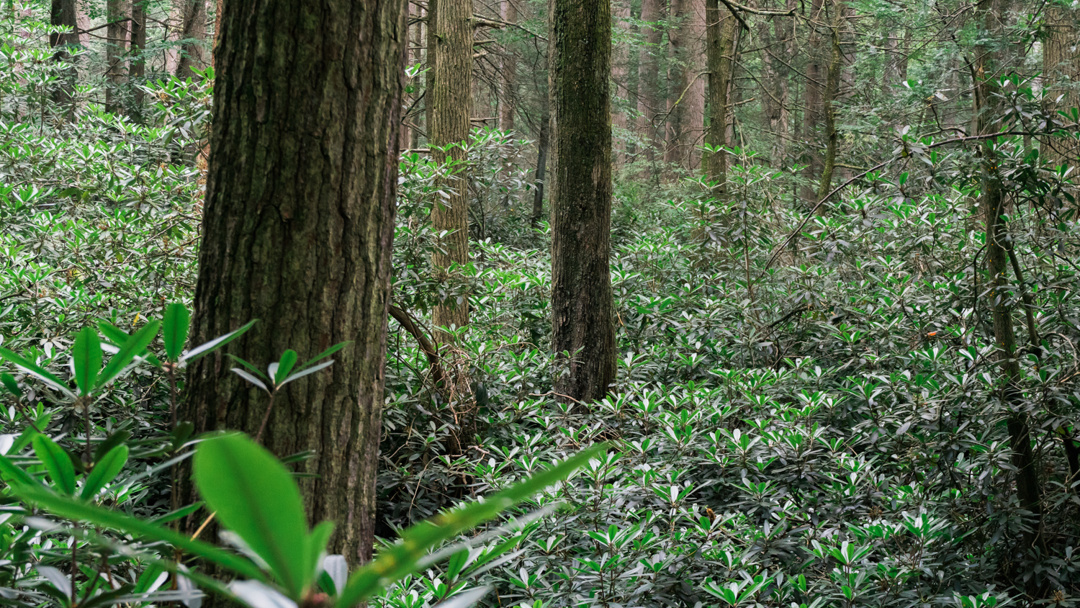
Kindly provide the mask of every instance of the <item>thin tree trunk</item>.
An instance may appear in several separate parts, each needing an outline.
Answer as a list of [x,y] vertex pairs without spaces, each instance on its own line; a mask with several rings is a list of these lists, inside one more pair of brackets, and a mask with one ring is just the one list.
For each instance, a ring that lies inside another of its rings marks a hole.
[[[213,94],[214,122],[192,336],[197,344],[224,334],[255,318],[261,321],[227,350],[263,368],[289,348],[308,358],[337,343],[351,340],[330,369],[297,381],[277,393],[262,443],[280,458],[309,450],[314,456],[297,465],[307,476],[300,481],[310,521],[330,520],[337,524],[329,551],[344,554],[352,565],[370,560],[374,535],[377,460],[380,436],[397,171],[397,131],[400,117],[405,53],[405,0],[366,0],[361,11],[353,0],[325,0],[321,2],[274,2],[267,0],[226,0]],[[188,396],[181,413],[202,432],[225,428],[255,432],[267,410],[267,397],[231,373],[225,356],[217,354],[197,361],[188,371]],[[194,499],[188,469],[178,474],[185,505]],[[267,46],[290,63],[287,70],[265,55]],[[205,511],[188,521],[191,527],[201,524]]]
[[[501,62],[500,79],[499,112],[499,129],[506,131],[514,131],[517,95],[516,88],[516,57],[511,49],[504,49]],[[504,23],[514,24],[517,20],[516,0],[502,0],[501,11],[501,18]]]
[[820,48],[822,44],[821,28],[825,17],[824,0],[812,0],[809,21],[810,32],[807,42],[807,61],[805,69],[804,108],[802,130],[806,168],[804,172],[806,186],[803,190],[803,200],[810,205],[816,204],[817,189],[813,184],[820,182],[824,163],[820,148],[819,132],[823,116],[823,93],[824,85],[821,66],[822,60]]
[[141,121],[144,107],[144,92],[140,87],[145,74],[145,60],[144,51],[146,44],[146,12],[145,7],[147,0],[132,0],[130,29],[131,43],[131,55],[129,73],[129,78],[133,86],[132,107],[133,116],[137,121]]
[[[841,74],[843,67],[843,56],[841,42],[841,31],[844,6],[838,1],[831,6],[832,14],[832,22],[829,29],[830,43],[830,53],[826,69],[826,80],[821,100],[822,115],[824,119],[826,149],[822,164],[820,179],[815,198],[815,204],[826,196],[831,189],[839,142],[835,105],[840,91]],[[824,212],[824,207],[820,207],[818,213]]]
[[705,159],[706,176],[709,181],[714,183],[719,193],[723,194],[726,189],[728,162],[728,154],[719,149],[730,145],[728,138],[728,124],[730,120],[732,78],[734,70],[735,41],[737,34],[737,21],[727,8],[721,8],[719,0],[706,0],[707,12],[707,50],[709,123],[705,141],[713,151],[708,152]]
[[[454,165],[451,175],[439,181],[439,188],[449,195],[435,202],[432,212],[432,223],[436,234],[442,235],[437,240],[433,261],[436,281],[452,290],[460,277],[460,270],[451,272],[451,265],[463,266],[468,263],[468,178],[466,145],[469,139],[472,92],[472,61],[473,45],[472,0],[439,0],[437,6],[435,44],[434,89],[430,91],[432,104],[431,145],[433,159],[441,165],[450,162]],[[464,327],[468,324],[469,306],[467,298],[445,298],[436,305],[432,320],[436,327]],[[451,340],[446,332],[436,331],[439,343]]]
[[[615,86],[612,117],[613,135],[616,139],[614,146],[614,162],[615,168],[621,167],[626,157],[625,133],[629,125],[627,113],[624,108],[628,106],[630,97],[628,93],[628,85],[630,46],[625,41],[613,47],[612,81]],[[613,5],[615,26],[622,35],[623,39],[629,34],[631,9],[629,0],[614,0]]]
[[556,391],[581,403],[605,397],[616,378],[616,356],[613,296],[609,269],[612,192],[611,159],[611,123],[609,90],[611,63],[611,17],[609,0],[555,0],[552,14],[551,39],[554,98],[556,165],[552,200],[552,340],[557,362]]
[[182,11],[181,28],[179,33],[181,41],[180,53],[177,64],[176,75],[181,78],[195,77],[195,69],[201,70],[206,68],[207,64],[206,41],[206,27],[207,21],[206,0],[180,0],[184,4],[180,7]]
[[117,113],[121,110],[126,67],[125,63],[127,35],[130,26],[126,19],[130,13],[124,0],[107,0],[106,7],[106,63],[105,108],[106,112]]
[[[1016,472],[1017,496],[1021,507],[1034,515],[1034,524],[1031,533],[1024,535],[1020,549],[1026,552],[1041,533],[1041,495],[1028,415],[1023,409],[1023,395],[1019,384],[1022,379],[1012,318],[1011,296],[1007,275],[1009,271],[1008,250],[1010,239],[1004,219],[1006,199],[1002,184],[994,142],[988,139],[982,147],[982,187],[980,205],[985,215],[986,227],[987,268],[990,284],[988,303],[992,313],[994,332],[1002,374],[1007,382],[1002,391],[1002,399],[1009,411],[1006,423],[1013,455],[1012,459]],[[1000,127],[1001,108],[998,94],[997,71],[1004,61],[1000,48],[1001,22],[1007,12],[1006,0],[981,0],[976,7],[976,17],[983,30],[979,36],[984,42],[976,48],[975,71],[980,77],[976,84],[976,124],[978,134],[995,133]]]
[[640,33],[644,43],[639,52],[638,119],[638,130],[645,143],[645,157],[650,163],[654,161],[660,139],[657,126],[654,121],[658,113],[659,95],[659,70],[658,55],[663,32],[658,22],[661,17],[661,0],[642,0],[640,19],[642,23]]
[[540,120],[540,130],[538,140],[538,149],[534,188],[534,194],[530,225],[534,227],[538,225],[543,215],[543,205],[550,140],[551,125],[550,100],[546,95],[542,101],[542,108]]
[[701,165],[701,155],[699,149],[703,139],[706,98],[705,52],[706,34],[705,0],[673,0],[672,19],[678,19],[677,25],[669,31],[669,38],[677,60],[676,76],[671,92],[673,116],[673,137],[666,150],[668,154],[667,160],[691,171]]
[[758,28],[758,40],[765,50],[762,54],[763,77],[760,82],[763,114],[768,123],[769,132],[773,137],[770,153],[771,167],[778,169],[787,166],[787,146],[789,115],[788,105],[789,101],[788,72],[787,67],[776,57],[790,57],[789,48],[790,40],[785,41],[786,36],[781,28],[784,21],[775,19],[767,21],[762,19]]
[[51,25],[66,28],[65,31],[50,34],[50,45],[54,50],[54,60],[68,64],[66,68],[62,70],[59,80],[53,87],[51,94],[52,101],[60,107],[64,120],[71,121],[75,116],[75,86],[77,78],[77,70],[72,56],[69,49],[79,45],[76,4],[75,0],[51,0]]

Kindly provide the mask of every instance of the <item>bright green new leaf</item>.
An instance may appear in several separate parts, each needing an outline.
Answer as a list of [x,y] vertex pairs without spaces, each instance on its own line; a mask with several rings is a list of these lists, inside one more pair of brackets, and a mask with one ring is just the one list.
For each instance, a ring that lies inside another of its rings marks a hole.
[[97,462],[85,481],[80,497],[85,500],[92,500],[103,487],[114,479],[119,474],[127,460],[129,452],[127,445],[118,445],[109,451],[101,460]]
[[169,304],[165,311],[162,325],[164,346],[167,359],[173,362],[178,361],[186,342],[190,325],[190,314],[186,307],[180,302]]
[[88,326],[80,331],[75,340],[72,350],[72,355],[75,379],[80,395],[85,396],[89,395],[95,387],[95,382],[103,360],[103,355],[100,340],[98,333]]
[[281,384],[283,380],[287,377],[294,367],[297,361],[298,357],[297,353],[292,350],[286,350],[282,355],[281,359],[274,367],[271,373],[275,386]]
[[55,488],[66,495],[73,495],[76,488],[76,483],[74,467],[68,455],[62,448],[47,437],[39,434],[33,438],[32,443],[35,454],[43,463]]
[[300,492],[288,470],[272,454],[245,436],[233,433],[202,442],[197,449],[193,465],[195,481],[203,498],[225,527],[235,533],[258,555],[266,562],[290,599],[299,600],[316,575],[314,569],[308,567],[308,529]]
[[18,485],[37,486],[41,486],[33,477],[21,468],[15,465],[11,460],[4,456],[0,456],[0,477],[8,484],[12,486]]
[[136,356],[147,348],[157,334],[160,323],[156,320],[144,326],[120,346],[118,352],[114,354],[98,378],[98,387],[103,386],[119,375]]

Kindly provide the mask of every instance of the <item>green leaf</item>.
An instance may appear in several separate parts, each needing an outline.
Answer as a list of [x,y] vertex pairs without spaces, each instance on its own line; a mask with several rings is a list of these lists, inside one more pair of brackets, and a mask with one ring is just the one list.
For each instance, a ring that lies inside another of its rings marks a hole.
[[250,560],[165,528],[119,512],[82,502],[74,498],[58,495],[39,485],[37,487],[22,485],[11,489],[17,496],[54,514],[69,519],[121,531],[148,540],[165,542],[190,554],[213,562],[237,574],[258,580],[266,580],[264,573]]
[[334,529],[333,522],[325,521],[316,525],[307,539],[307,563],[305,566],[306,570],[313,573],[317,571],[320,563],[320,559],[325,552]]
[[74,495],[76,485],[74,468],[68,455],[62,448],[47,437],[39,434],[33,438],[32,445],[35,453],[44,465],[54,486],[61,492],[67,495]]
[[167,360],[174,362],[178,361],[186,342],[190,326],[190,313],[182,303],[172,303],[166,309],[163,319],[163,339]]
[[147,324],[133,335],[119,347],[119,351],[114,354],[98,378],[98,387],[103,386],[118,376],[135,357],[147,348],[157,334],[160,323],[156,320]]
[[0,376],[0,381],[11,394],[18,398],[22,397],[23,393],[14,377],[8,373],[2,373]]
[[8,457],[0,456],[0,475],[6,483],[12,486],[19,485],[35,486],[40,487],[40,484],[28,473],[16,465]]
[[[116,346],[122,345],[130,338],[129,334],[109,323],[102,321],[97,324],[99,330],[106,340]],[[137,356],[145,358],[148,362],[156,367],[162,366],[156,356],[144,349]]]
[[104,441],[98,444],[94,452],[94,461],[98,462],[102,460],[103,456],[117,446],[126,442],[131,435],[131,432],[127,430],[119,430],[108,436]]
[[308,529],[300,492],[288,470],[269,452],[245,436],[234,434],[210,439],[199,444],[194,459],[194,478],[204,500],[228,529],[235,533],[258,555],[265,561],[290,598],[299,601],[316,575],[314,569],[308,569],[307,550]]
[[103,357],[99,335],[91,327],[86,327],[80,331],[75,340],[72,350],[72,354],[76,384],[82,396],[88,396],[95,387],[95,381],[98,373],[101,369]]
[[119,474],[128,458],[129,451],[127,445],[119,445],[108,452],[101,460],[97,462],[85,481],[80,497],[85,500],[93,500],[99,491]]
[[258,320],[251,321],[242,327],[236,330],[197,347],[180,357],[180,362],[192,362],[201,358],[211,353],[239,337],[248,331]]
[[401,533],[400,541],[381,551],[377,559],[358,570],[351,576],[336,605],[345,608],[357,605],[386,585],[411,573],[417,568],[419,560],[432,548],[495,517],[503,511],[519,503],[535,493],[567,477],[574,471],[607,449],[606,444],[597,444],[564,461],[480,502],[473,503],[436,516],[432,519],[410,527]]
[[50,385],[72,399],[75,397],[74,393],[67,388],[66,384],[57,377],[43,368],[7,349],[0,348],[0,357],[7,360],[27,373],[34,376]]
[[283,353],[279,362],[271,365],[271,374],[274,385],[280,385],[285,378],[289,375],[296,363],[298,356],[296,352],[292,350],[287,350]]

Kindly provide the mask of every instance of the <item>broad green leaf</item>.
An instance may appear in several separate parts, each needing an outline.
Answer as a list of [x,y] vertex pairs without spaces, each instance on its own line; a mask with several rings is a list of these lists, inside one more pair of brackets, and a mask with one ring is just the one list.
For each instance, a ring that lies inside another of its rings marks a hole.
[[212,340],[189,351],[180,357],[180,361],[186,363],[195,361],[225,345],[239,337],[248,331],[258,320],[251,321],[242,327],[230,333]]
[[127,460],[129,451],[127,445],[118,445],[112,449],[102,458],[97,462],[85,481],[80,497],[85,500],[93,500],[99,491],[119,474]]
[[334,523],[327,520],[316,525],[307,539],[307,557],[308,561],[305,567],[309,571],[313,573],[317,573],[322,556],[325,552],[334,529]]
[[2,383],[9,392],[18,398],[21,398],[23,393],[14,377],[8,373],[2,373],[0,376],[0,383]]
[[144,351],[157,334],[160,323],[156,320],[147,324],[133,335],[119,347],[119,351],[113,355],[98,378],[98,387],[103,386],[120,374],[126,367],[140,352]]
[[11,489],[17,496],[54,514],[65,518],[125,532],[148,540],[165,542],[193,556],[206,559],[244,577],[265,580],[265,576],[255,564],[247,559],[163,527],[108,509],[82,502],[74,498],[58,495],[40,486],[22,485]]
[[[123,345],[130,337],[130,335],[117,327],[101,320],[98,324],[99,330],[109,343],[116,345]],[[136,356],[145,358],[147,362],[156,367],[160,367],[161,363],[156,356],[144,349]],[[117,346],[108,352],[118,352],[119,348]]]
[[480,502],[473,503],[436,516],[429,520],[410,527],[400,534],[400,541],[382,550],[375,560],[354,573],[339,598],[337,606],[345,608],[357,605],[385,586],[413,572],[417,567],[419,561],[428,551],[442,543],[489,520],[541,490],[568,477],[571,473],[607,449],[606,444],[597,444],[564,461]]
[[298,356],[296,352],[292,350],[286,350],[283,354],[280,360],[275,366],[271,373],[275,386],[280,385],[285,378],[289,375],[296,363]]
[[70,458],[62,448],[47,437],[39,434],[33,438],[32,443],[35,454],[43,463],[55,488],[66,495],[73,495],[76,488],[75,472]]
[[186,342],[190,325],[190,313],[182,303],[172,303],[165,310],[162,327],[165,352],[168,360],[174,362],[178,361]]
[[299,600],[316,574],[307,561],[308,528],[300,492],[288,470],[271,454],[246,436],[233,434],[206,440],[197,447],[193,465],[195,481],[203,498],[224,526],[236,534],[258,555],[266,562],[291,599]]
[[75,380],[81,396],[88,396],[95,387],[95,382],[102,363],[103,357],[99,335],[90,327],[86,327],[79,332],[73,344],[72,352]]
[[27,373],[34,376],[50,385],[55,389],[60,391],[68,397],[74,399],[76,395],[67,388],[66,384],[56,376],[43,368],[13,352],[7,349],[0,348],[0,357],[7,360]]
[[4,456],[0,456],[0,475],[8,485],[13,485],[19,484],[40,487],[40,484],[31,475],[21,468],[14,464],[11,460]]

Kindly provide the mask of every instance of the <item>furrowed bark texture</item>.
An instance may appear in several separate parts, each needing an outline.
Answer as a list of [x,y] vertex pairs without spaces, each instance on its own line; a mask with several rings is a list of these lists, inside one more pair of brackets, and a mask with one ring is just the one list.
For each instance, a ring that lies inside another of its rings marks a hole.
[[658,59],[663,32],[658,22],[661,17],[661,0],[642,0],[640,16],[641,24],[639,33],[645,42],[639,52],[638,109],[638,130],[644,140],[644,150],[647,160],[653,161],[659,140],[657,126],[654,121],[659,108],[659,64]]
[[139,86],[145,74],[145,58],[143,54],[146,44],[146,10],[145,5],[148,0],[133,0],[131,7],[130,35],[131,39],[131,57],[129,66],[129,78],[134,83],[132,103],[133,118],[141,122],[145,93]]
[[[621,166],[626,156],[625,132],[628,127],[628,118],[625,108],[629,102],[629,75],[630,45],[624,42],[613,49],[612,81],[615,87],[613,95],[618,101],[613,103],[614,107],[612,116],[613,136],[622,139],[615,141],[614,160],[616,167]],[[630,2],[626,0],[613,0],[615,27],[620,33],[621,37],[628,37],[630,27],[629,23],[631,12]]]
[[[1044,96],[1044,106],[1058,124],[1076,121],[1060,115],[1059,111],[1070,113],[1072,108],[1080,107],[1080,92],[1076,88],[1080,82],[1080,46],[1077,39],[1080,21],[1080,10],[1053,3],[1047,5],[1045,26],[1048,33],[1043,44],[1043,73],[1047,86]],[[1080,147],[1075,138],[1049,137],[1043,140],[1043,156],[1053,165],[1064,164],[1074,166],[1080,163]]]
[[[721,8],[719,0],[706,0],[707,14],[707,51],[709,123],[705,141],[714,148],[728,146],[728,124],[730,120],[731,101],[730,96],[734,70],[735,39],[738,32],[736,20],[727,8]],[[705,158],[705,170],[708,180],[717,184],[719,193],[723,194],[726,189],[726,181],[728,166],[728,155],[723,151],[708,153]]]
[[829,30],[830,44],[830,52],[826,70],[826,80],[821,101],[822,116],[825,122],[825,140],[826,148],[818,187],[814,203],[824,198],[831,190],[839,142],[839,137],[836,119],[835,103],[839,95],[843,57],[841,43],[841,26],[843,18],[843,5],[836,1],[831,7],[833,13],[831,26]]
[[703,139],[707,75],[701,73],[706,69],[705,51],[706,5],[705,0],[672,0],[672,19],[677,25],[668,31],[676,64],[676,72],[671,91],[673,137],[666,148],[667,160],[691,171],[701,166],[701,155],[699,149]]
[[[507,49],[501,60],[499,108],[499,129],[506,131],[514,131],[517,95],[516,88],[516,70],[517,58],[512,49]],[[517,13],[516,0],[502,0],[501,9],[501,18],[504,23],[513,24],[517,22]]]
[[[451,160],[458,163],[447,178],[440,180],[440,189],[448,193],[448,197],[437,200],[432,209],[432,225],[437,234],[447,232],[437,240],[433,261],[436,280],[450,288],[455,277],[449,272],[452,264],[463,265],[468,262],[468,179],[466,146],[469,137],[472,94],[472,59],[473,47],[472,0],[439,0],[437,4],[436,31],[434,38],[434,88],[429,90],[432,105],[431,120],[431,146],[433,159],[441,165]],[[436,305],[432,320],[436,327],[467,326],[469,316],[468,301],[447,298]],[[436,332],[439,342],[445,342],[450,339],[445,332]],[[449,150],[439,149],[452,144]]]
[[[330,520],[338,524],[329,550],[344,554],[352,565],[371,558],[374,527],[376,470],[383,398],[388,302],[397,172],[397,147],[405,45],[405,0],[323,0],[319,2],[283,2],[267,0],[227,0],[224,4],[214,92],[214,117],[193,329],[194,343],[210,340],[257,318],[260,323],[227,350],[263,369],[289,348],[298,351],[302,361],[341,341],[353,342],[335,355],[333,367],[290,384],[277,395],[263,442],[279,458],[309,450],[314,456],[298,466],[314,476],[301,482],[310,521]],[[199,361],[188,371],[189,398],[181,413],[202,432],[229,428],[255,433],[267,408],[267,397],[228,371],[234,365],[217,353]],[[194,497],[183,473],[179,482],[186,487],[185,505]],[[207,515],[203,511],[188,524],[193,528]]]
[[[611,24],[610,6],[608,0],[555,0],[552,22],[552,38],[556,160],[552,199],[552,279],[553,345],[561,371],[556,380],[556,391],[582,402],[603,398],[616,376],[614,309],[609,266],[612,193],[610,96]],[[569,352],[570,361],[560,355]]]

